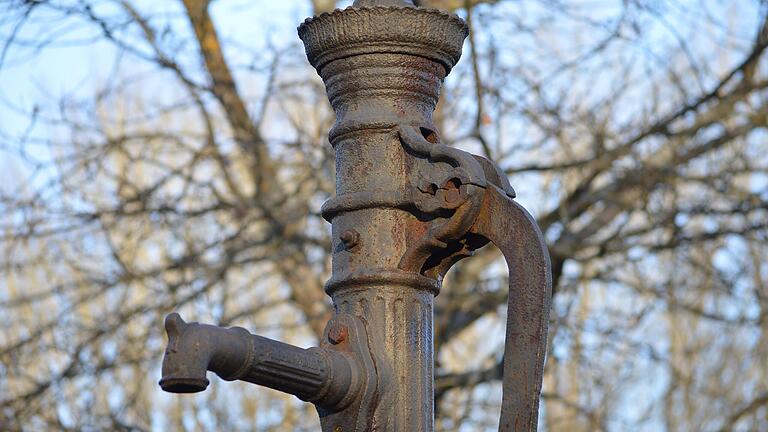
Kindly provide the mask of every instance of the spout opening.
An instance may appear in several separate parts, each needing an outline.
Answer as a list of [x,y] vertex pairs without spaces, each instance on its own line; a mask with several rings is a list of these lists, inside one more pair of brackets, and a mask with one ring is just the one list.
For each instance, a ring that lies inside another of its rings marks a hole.
[[195,393],[204,391],[210,383],[206,378],[199,379],[195,378],[164,378],[160,380],[159,384],[164,391],[172,393]]

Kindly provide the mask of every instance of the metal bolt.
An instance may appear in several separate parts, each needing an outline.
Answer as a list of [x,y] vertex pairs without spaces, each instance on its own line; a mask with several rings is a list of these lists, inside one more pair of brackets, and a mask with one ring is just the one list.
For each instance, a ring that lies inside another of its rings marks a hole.
[[341,426],[337,426],[334,428],[334,432],[342,432],[342,428]]
[[351,249],[356,246],[359,242],[360,238],[360,234],[356,230],[352,229],[348,229],[341,234],[339,238],[344,244],[347,249]]
[[461,196],[460,190],[461,184],[461,180],[457,178],[453,178],[445,182],[442,188],[444,191],[443,198],[447,204],[453,204],[458,202]]
[[340,343],[346,340],[348,335],[348,329],[345,325],[335,324],[330,329],[328,334],[328,338],[331,343],[335,345]]
[[444,191],[444,198],[445,202],[451,204],[455,203],[459,200],[460,196],[460,193],[458,189],[451,188]]

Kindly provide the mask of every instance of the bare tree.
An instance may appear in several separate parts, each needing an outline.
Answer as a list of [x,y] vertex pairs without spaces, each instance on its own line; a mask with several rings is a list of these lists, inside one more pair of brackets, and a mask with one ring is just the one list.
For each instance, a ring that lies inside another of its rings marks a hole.
[[[198,321],[241,326],[301,345],[314,345],[331,311],[322,286],[328,275],[329,230],[319,214],[319,205],[333,194],[334,164],[326,134],[334,119],[320,81],[307,63],[292,26],[281,26],[261,15],[265,3],[187,0],[154,4],[121,0],[8,1],[0,21],[0,94],[2,169],[0,200],[3,254],[0,311],[7,324],[0,331],[0,430],[315,430],[318,421],[310,406],[266,389],[216,383],[199,397],[166,397],[156,385],[163,343],[162,316],[175,309]],[[537,0],[501,1],[423,2],[460,13],[472,28],[463,59],[448,78],[436,116],[444,141],[499,161],[523,202],[533,208],[551,249],[555,291],[541,424],[547,430],[768,430],[768,226],[768,7],[765,2],[613,1],[583,3]],[[505,287],[496,252],[482,250],[476,259],[458,266],[448,275],[436,309],[436,404],[439,430],[494,430],[498,421]],[[22,78],[43,56],[87,49],[100,59],[87,83],[73,82],[60,95],[44,90],[31,104],[5,96]],[[259,18],[262,39],[239,39],[229,31],[233,14]],[[336,6],[335,2],[300,1],[289,23]]]

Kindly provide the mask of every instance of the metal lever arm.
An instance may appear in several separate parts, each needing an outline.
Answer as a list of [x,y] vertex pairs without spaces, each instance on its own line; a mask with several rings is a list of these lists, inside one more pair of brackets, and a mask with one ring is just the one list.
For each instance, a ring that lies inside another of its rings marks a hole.
[[455,262],[472,255],[474,250],[491,242],[499,248],[505,257],[509,271],[508,313],[504,356],[502,412],[499,431],[536,431],[546,345],[551,293],[551,271],[548,251],[542,235],[533,217],[521,206],[513,200],[515,193],[503,171],[493,161],[427,139],[417,128],[405,125],[397,129],[401,142],[410,153],[425,159],[428,165],[417,172],[418,176],[432,183],[431,188],[416,187],[414,206],[428,214],[439,215],[435,210],[454,211],[449,217],[438,217],[425,223],[424,235],[407,250],[400,261],[399,268],[408,271],[418,271],[427,276],[444,275]]
[[505,257],[509,271],[508,313],[504,356],[502,408],[499,431],[535,431],[538,418],[538,409],[547,339],[547,331],[551,294],[551,271],[548,251],[542,235],[533,217],[521,206],[509,197],[507,193],[489,182],[486,189],[481,210],[470,232],[482,236],[497,246]]

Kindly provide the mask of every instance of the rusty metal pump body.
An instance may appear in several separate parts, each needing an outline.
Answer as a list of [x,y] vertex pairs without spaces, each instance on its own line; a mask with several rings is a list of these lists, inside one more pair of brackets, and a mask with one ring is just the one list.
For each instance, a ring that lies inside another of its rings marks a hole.
[[332,225],[332,275],[325,288],[336,309],[319,347],[306,350],[251,334],[241,328],[226,329],[184,321],[175,313],[165,320],[169,337],[160,384],[164,390],[178,393],[201,391],[207,386],[207,369],[228,380],[241,379],[287,392],[317,405],[323,431],[402,431],[427,432],[433,430],[433,303],[445,274],[453,264],[491,241],[504,253],[510,272],[508,320],[505,347],[501,431],[531,431],[536,429],[551,291],[551,276],[547,250],[534,219],[513,199],[515,194],[504,173],[490,160],[442,144],[432,120],[442,81],[459,59],[468,27],[458,16],[436,10],[417,7],[410,1],[356,1],[353,6],[307,19],[298,29],[309,60],[323,80],[337,119],[328,136],[336,155],[336,196],[323,205],[322,214]]

